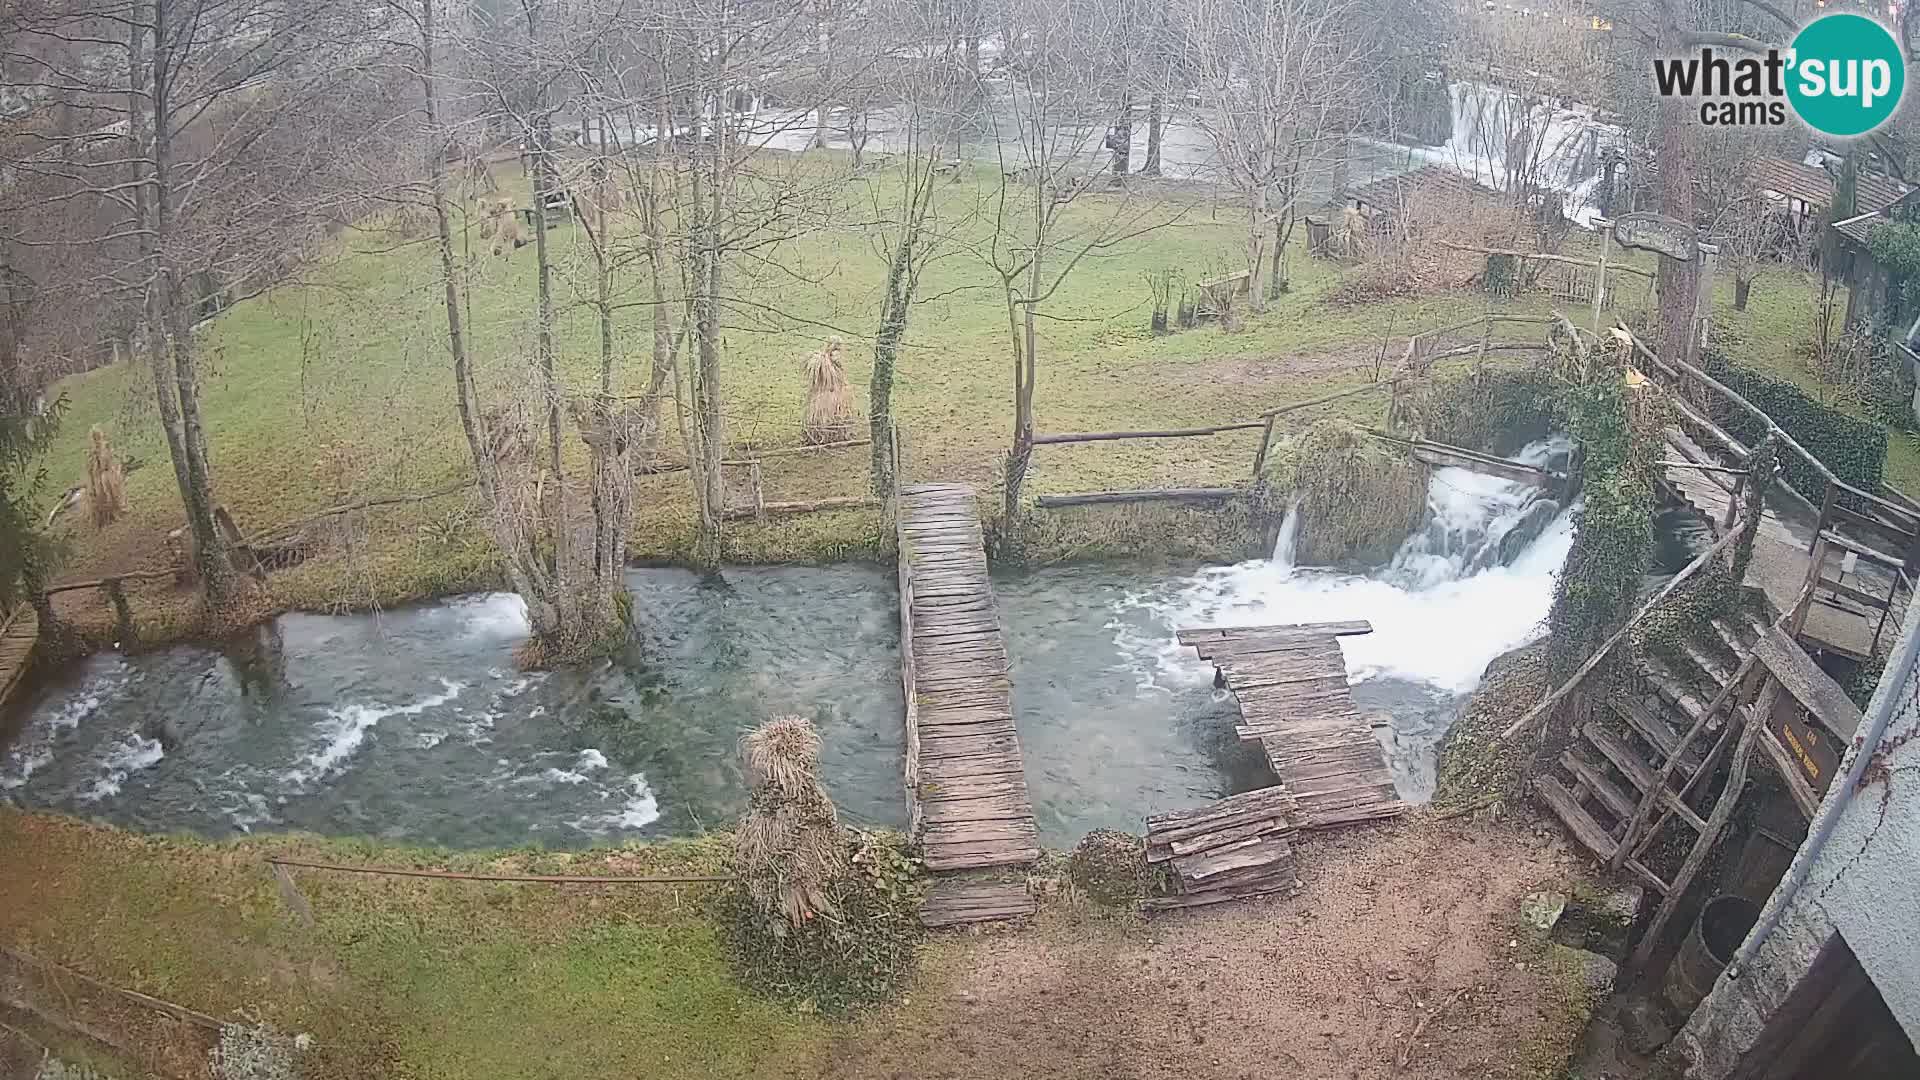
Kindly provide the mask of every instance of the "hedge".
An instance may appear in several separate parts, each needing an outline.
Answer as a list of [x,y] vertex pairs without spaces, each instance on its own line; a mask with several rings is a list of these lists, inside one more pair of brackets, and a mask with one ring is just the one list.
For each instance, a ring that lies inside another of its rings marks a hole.
[[[1878,494],[1889,440],[1886,426],[1856,418],[1814,400],[1795,385],[1737,365],[1711,349],[1702,356],[1701,368],[1768,414],[1789,435],[1844,482],[1869,493]],[[1781,453],[1786,481],[1815,504],[1822,502],[1827,481],[1798,454]],[[1741,409],[1720,418],[1725,428],[1746,446],[1757,446],[1766,433],[1762,424]]]

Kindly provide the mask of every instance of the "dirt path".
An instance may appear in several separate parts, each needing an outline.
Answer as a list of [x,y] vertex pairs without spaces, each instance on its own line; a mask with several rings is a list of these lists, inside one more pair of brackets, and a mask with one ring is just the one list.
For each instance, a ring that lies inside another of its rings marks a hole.
[[[1301,896],[1164,918],[1143,928],[1055,913],[1029,933],[950,937],[929,959],[930,978],[921,998],[843,1038],[826,1075],[853,1080],[1048,1078],[1250,1080],[1254,1078],[1525,1077],[1556,1069],[1580,1028],[1567,1007],[1567,980],[1544,968],[1530,945],[1513,946],[1519,899],[1543,882],[1564,880],[1576,865],[1559,841],[1526,826],[1416,822],[1309,839],[1300,845]],[[1401,1068],[1403,1041],[1436,1005],[1443,1006]]]

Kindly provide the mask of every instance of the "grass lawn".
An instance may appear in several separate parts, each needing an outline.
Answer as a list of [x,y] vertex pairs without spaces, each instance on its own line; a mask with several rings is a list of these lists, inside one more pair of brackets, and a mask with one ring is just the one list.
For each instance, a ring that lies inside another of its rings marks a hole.
[[[282,837],[218,844],[133,834],[65,819],[0,809],[0,848],[8,851],[8,872],[0,877],[0,939],[10,948],[224,1018],[239,1010],[256,1013],[285,1033],[308,1032],[318,1048],[302,1061],[307,1080],[399,1076],[436,1080],[616,1075],[689,1077],[817,1075],[830,1024],[749,995],[734,978],[705,910],[712,886],[557,888],[382,878],[293,870],[315,918],[309,927],[291,915],[262,859],[272,855],[338,862],[372,862],[374,843]],[[725,841],[711,838],[584,854],[414,852],[380,845],[380,864],[515,872],[630,875],[716,873]],[[141,1075],[164,1074],[163,1064],[205,1053],[189,1037],[161,1038],[148,1021],[133,1068]]]
[[[436,265],[429,244],[354,233],[303,282],[240,304],[199,330],[205,372],[203,400],[218,497],[251,533],[357,498],[432,489],[469,472],[454,410]],[[1146,272],[1171,266],[1192,281],[1238,265],[1244,237],[1234,208],[1185,191],[1145,189],[1127,205],[1167,225],[1086,258],[1042,311],[1036,417],[1041,432],[1219,424],[1368,380],[1382,355],[1391,366],[1411,334],[1492,310],[1544,313],[1555,305],[1543,295],[1496,303],[1474,293],[1343,306],[1327,300],[1342,267],[1306,256],[1303,236],[1289,253],[1293,289],[1235,334],[1210,327],[1158,338],[1149,333]],[[991,272],[979,255],[997,173],[980,172],[942,190],[941,213],[955,239],[928,271],[897,376],[895,400],[908,480],[962,480],[979,486],[990,512],[1011,427],[1006,317]],[[883,264],[863,234],[825,224],[799,233],[756,269],[742,268],[723,372],[731,442],[766,447],[799,442],[805,358],[831,332],[847,336],[848,375],[862,403],[871,365],[863,337],[875,325]],[[317,610],[369,607],[497,584],[494,562],[467,498],[456,496],[339,519],[321,555],[273,576],[279,604]],[[182,521],[143,365],[105,368],[64,382],[71,410],[47,465],[53,491],[82,481],[88,427],[98,424],[143,465],[127,479],[131,513],[101,531],[70,515],[67,579],[163,563],[164,534]],[[1127,486],[1242,483],[1248,475],[1257,431],[1208,438],[1040,448],[1028,486],[1035,493]],[[534,268],[532,249],[493,258],[476,237],[469,325],[487,403],[527,398]],[[891,544],[879,513],[853,511],[732,526],[726,541],[733,561],[821,561],[883,554]],[[591,386],[597,363],[597,325],[574,299],[587,285],[585,241],[570,224],[555,231],[562,378],[571,389]],[[640,478],[631,549],[636,560],[673,562],[691,549],[694,524],[687,473]],[[865,447],[767,461],[764,487],[769,501],[865,493]],[[1763,281],[1739,323],[1759,354],[1786,359],[1810,318],[1811,288],[1785,275]],[[619,313],[620,391],[644,387],[651,336],[650,308],[637,304]],[[884,177],[853,179],[839,195],[846,216],[891,196]],[[134,601],[146,635],[166,635],[166,599],[156,590]],[[1070,212],[1070,228],[1115,212],[1120,196],[1089,194]],[[104,621],[103,602],[76,596],[67,615]],[[1342,406],[1349,415],[1377,416],[1381,404],[1368,396]],[[1730,310],[1731,281],[1723,281],[1720,306]],[[667,454],[679,454],[670,423]]]

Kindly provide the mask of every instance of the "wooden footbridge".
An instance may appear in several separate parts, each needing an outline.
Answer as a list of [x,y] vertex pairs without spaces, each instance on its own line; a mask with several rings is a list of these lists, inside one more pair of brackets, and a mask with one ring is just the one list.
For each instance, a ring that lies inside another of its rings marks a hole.
[[906,783],[911,835],[920,842],[927,868],[940,871],[1027,865],[1039,857],[1038,836],[1012,711],[1008,658],[988,573],[980,519],[970,486],[942,484],[902,488],[897,499],[903,683],[906,697]]
[[1394,786],[1381,745],[1351,699],[1339,637],[1372,632],[1369,622],[1355,621],[1271,626],[1181,629],[1177,639],[1211,662],[1239,704],[1243,722],[1235,728],[1241,740],[1259,743],[1278,783],[1192,809],[1148,818],[1147,859],[1170,866],[1178,894],[1150,902],[1149,910],[1173,910],[1259,896],[1292,893],[1299,888],[1291,841],[1297,830],[1330,828],[1396,816],[1407,810]]
[[39,623],[37,614],[31,606],[23,603],[10,615],[0,622],[0,708],[4,706],[13,692],[23,681],[31,660],[33,651],[38,639]]

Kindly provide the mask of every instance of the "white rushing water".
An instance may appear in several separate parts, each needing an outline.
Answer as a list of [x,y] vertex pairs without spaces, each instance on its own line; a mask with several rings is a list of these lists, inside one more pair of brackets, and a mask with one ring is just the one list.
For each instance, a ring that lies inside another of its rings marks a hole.
[[[1341,641],[1351,679],[1395,678],[1457,695],[1475,689],[1487,664],[1501,654],[1540,637],[1553,594],[1554,581],[1572,545],[1572,511],[1543,498],[1537,489],[1460,469],[1436,469],[1429,486],[1426,524],[1403,544],[1389,566],[1367,575],[1292,566],[1289,530],[1298,528],[1290,511],[1274,558],[1199,571],[1170,592],[1158,590],[1132,597],[1131,603],[1151,609],[1169,634],[1159,641],[1134,643],[1153,651],[1152,668],[1143,681],[1160,685],[1211,680],[1212,668],[1172,640],[1171,631],[1180,627],[1254,625],[1366,619],[1374,626],[1371,634],[1345,637]],[[1540,465],[1567,451],[1564,439],[1531,444],[1516,458]]]

